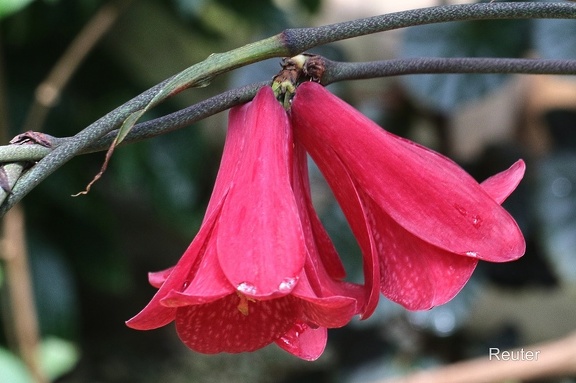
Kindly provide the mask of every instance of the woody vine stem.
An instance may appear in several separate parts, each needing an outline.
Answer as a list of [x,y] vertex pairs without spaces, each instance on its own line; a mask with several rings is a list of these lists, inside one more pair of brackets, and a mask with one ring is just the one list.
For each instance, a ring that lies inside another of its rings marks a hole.
[[[6,169],[5,185],[8,190],[0,190],[0,198],[3,202],[0,211],[1,216],[55,170],[77,155],[105,149],[118,143],[120,135],[128,143],[177,129],[251,99],[255,93],[264,83],[256,84],[226,92],[183,110],[153,121],[141,124],[135,124],[141,115],[157,104],[185,89],[204,85],[218,75],[248,64],[275,57],[293,56],[318,46],[345,39],[412,26],[442,22],[497,19],[576,18],[576,4],[560,2],[544,3],[488,3],[441,6],[400,12],[318,27],[289,29],[271,37],[228,52],[215,54],[151,88],[107,114],[72,137],[64,138],[49,138],[49,147],[35,144],[0,146],[0,162],[7,163],[39,161],[23,174],[21,165],[11,165],[12,169]],[[419,59],[393,60],[365,63],[339,63],[326,60],[326,71],[322,80],[322,84],[351,79],[362,79],[414,73],[518,73],[547,74],[576,74],[576,60],[486,59],[459,58],[453,59],[423,58]]]

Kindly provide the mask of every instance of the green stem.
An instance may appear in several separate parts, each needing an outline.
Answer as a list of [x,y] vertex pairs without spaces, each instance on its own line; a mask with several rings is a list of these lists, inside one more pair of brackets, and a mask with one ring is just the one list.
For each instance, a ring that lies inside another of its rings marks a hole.
[[[466,73],[496,73],[551,74],[569,75],[576,74],[576,60],[517,59],[501,58],[407,58],[368,62],[337,62],[325,59],[326,68],[322,81],[323,85],[345,80],[354,80],[413,74]],[[202,101],[189,107],[159,118],[135,125],[124,140],[123,144],[132,143],[163,134],[188,126],[210,116],[251,100],[260,88],[269,84],[269,82],[261,82],[230,90]],[[0,146],[0,163],[39,161],[50,153],[57,147],[66,143],[74,138],[64,138],[50,137],[52,148],[36,144],[12,145]],[[86,146],[79,154],[103,151],[108,149],[119,131],[115,130]],[[0,197],[0,202],[4,199]]]
[[201,87],[209,85],[210,81],[217,76],[221,74],[240,67],[270,58],[284,56],[290,53],[283,41],[281,34],[223,53],[215,53],[211,55],[205,60],[186,69],[175,76],[156,94],[147,106],[146,110],[171,96],[176,94],[185,89],[192,87]]
[[214,54],[204,61],[186,69],[174,77],[150,102],[150,106],[155,105],[168,97],[188,88],[204,84],[217,75],[238,67],[273,57],[293,56],[318,46],[337,41],[406,27],[427,24],[456,21],[495,19],[558,18],[576,18],[576,4],[566,3],[488,3],[440,6],[399,12],[339,23],[317,27],[288,29],[277,35],[225,53]]
[[[259,89],[266,85],[270,85],[270,82],[260,82],[227,91],[168,115],[138,124],[131,130],[121,144],[126,144],[135,142],[154,137],[180,129],[237,105],[245,103],[251,100]],[[111,145],[118,131],[112,131],[86,148],[85,153],[104,151]]]
[[[346,80],[372,79],[382,77],[415,74],[470,73],[545,74],[570,75],[576,74],[576,60],[517,59],[501,58],[407,58],[368,62],[337,62],[325,59],[326,67],[322,80],[323,85]],[[130,143],[153,137],[186,127],[205,118],[251,100],[260,88],[269,84],[269,82],[261,82],[230,90],[168,115],[136,125],[122,143]],[[111,132],[94,143],[87,148],[90,152],[107,150],[114,138],[117,132]]]
[[[325,85],[346,80],[354,80],[413,74],[471,73],[545,74],[568,75],[576,75],[576,60],[519,59],[501,58],[407,58],[368,62],[338,62],[325,59],[326,69],[321,83]],[[168,115],[136,125],[123,140],[123,144],[136,142],[180,129],[237,105],[250,101],[261,87],[269,85],[269,82],[261,82],[230,90]],[[0,162],[37,161],[49,154],[55,147],[63,144],[71,138],[62,138],[50,137],[52,148],[34,144],[0,146]],[[114,130],[87,146],[80,154],[107,150],[119,131]]]
[[17,145],[9,144],[11,145],[0,146],[0,163],[22,162],[33,161],[39,161],[50,153],[54,149],[45,147],[41,145],[36,144],[24,145]]

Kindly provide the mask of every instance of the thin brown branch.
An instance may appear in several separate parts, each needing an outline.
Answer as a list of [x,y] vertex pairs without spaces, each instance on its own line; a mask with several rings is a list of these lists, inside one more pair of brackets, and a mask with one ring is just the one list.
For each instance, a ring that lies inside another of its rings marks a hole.
[[36,382],[40,383],[48,381],[42,370],[38,359],[39,333],[37,316],[26,248],[24,215],[21,206],[17,206],[5,215],[3,222],[2,255],[4,259],[10,303],[11,317],[11,324],[15,338],[16,346],[23,360],[28,367]]
[[572,333],[564,338],[551,342],[526,346],[520,349],[513,350],[508,354],[504,354],[501,349],[497,354],[495,350],[486,350],[486,357],[453,364],[439,369],[422,371],[409,376],[397,379],[381,381],[381,383],[488,383],[520,381],[548,378],[570,377],[576,375],[576,333]]
[[25,120],[22,131],[40,131],[50,109],[56,105],[62,91],[88,54],[92,51],[95,46],[101,39],[111,28],[122,13],[133,0],[123,0],[119,2],[111,2],[104,5],[99,10],[83,28],[75,38],[54,66],[44,81],[41,82],[36,89],[34,102],[31,107]]

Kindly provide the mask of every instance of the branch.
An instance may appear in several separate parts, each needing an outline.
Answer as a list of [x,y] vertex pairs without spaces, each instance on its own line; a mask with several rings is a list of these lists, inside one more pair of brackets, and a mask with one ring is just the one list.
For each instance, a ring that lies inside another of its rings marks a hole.
[[[526,357],[522,360],[500,360],[495,357],[491,359],[487,357],[457,363],[433,370],[422,371],[402,378],[381,381],[381,383],[487,383],[517,381],[573,376],[576,372],[576,333],[572,333],[565,338],[551,342],[527,346],[513,352],[516,359],[521,355],[525,355],[530,351],[533,357],[537,351],[536,359]],[[521,354],[522,350],[526,352]]]
[[[322,81],[323,85],[346,80],[354,80],[413,74],[466,73],[550,74],[565,75],[576,74],[576,60],[515,59],[499,58],[408,58],[369,62],[338,62],[325,59],[326,67]],[[168,115],[136,125],[125,138],[122,144],[133,143],[183,128],[237,105],[250,101],[261,87],[269,85],[269,82],[261,82],[230,90]],[[0,146],[0,163],[38,161],[45,157],[57,147],[66,143],[74,138],[60,138],[44,135],[50,142],[51,148],[38,144],[14,145]],[[79,154],[83,154],[107,150],[119,131],[114,130],[88,145]],[[0,202],[4,198],[0,192]]]
[[[249,101],[253,98],[259,89],[270,84],[270,82],[260,82],[227,91],[202,101],[198,103],[165,116],[142,123],[136,125],[123,141],[123,144],[131,143],[150,138],[189,126],[194,123],[213,115]],[[106,150],[112,142],[117,132],[113,131],[87,147],[85,152],[87,153]]]
[[40,145],[36,144],[28,145],[19,145],[9,144],[11,145],[0,146],[0,163],[25,162],[34,161],[38,161],[47,156],[54,149]]
[[[517,59],[497,58],[407,58],[368,62],[338,62],[325,59],[326,67],[322,81],[323,85],[346,80],[355,80],[414,74],[504,73],[513,74],[545,74],[568,75],[576,74],[576,60]],[[154,137],[180,129],[237,105],[250,101],[261,87],[269,85],[269,82],[261,82],[230,90],[173,113],[136,125],[123,141],[123,145]],[[51,143],[51,148],[37,144],[0,146],[0,163],[30,161],[39,161],[59,146],[73,138],[59,138],[46,135]],[[114,130],[84,148],[79,154],[84,154],[107,150],[119,131]]]
[[561,2],[551,2],[547,3],[529,2],[525,3],[512,2],[508,3],[483,3],[450,5],[410,10],[312,28],[289,29],[283,32],[284,38],[292,56],[314,47],[333,42],[380,32],[420,25],[456,21],[511,19],[564,18],[571,19],[576,18],[576,4]]
[[[369,62],[359,62],[353,63],[332,61],[325,59],[326,67],[322,80],[323,85],[346,80],[368,79],[391,76],[414,74],[463,73],[491,73],[548,74],[571,75],[576,74],[576,60],[515,59],[491,58],[411,58],[407,59],[397,59]],[[260,88],[270,84],[267,82],[261,82],[228,91],[171,114],[136,125],[122,143],[130,143],[153,137],[186,127],[205,118],[251,100]],[[106,150],[110,145],[116,135],[115,130],[87,147],[85,153]],[[0,146],[0,162],[2,157],[2,151]]]
[[456,74],[467,73],[488,74],[492,73],[517,74],[552,74],[569,75],[576,74],[576,60],[523,59],[509,58],[402,58],[379,61],[355,63],[330,61],[325,59],[326,67],[322,81],[324,85],[339,81],[349,80],[370,79],[380,77],[415,74]]
[[[351,38],[418,25],[455,21],[462,21],[496,19],[571,18],[576,18],[576,4],[554,2],[550,3],[539,3],[535,2],[521,3],[488,3],[449,5],[404,11],[317,27],[288,29],[279,34],[269,38],[226,53],[214,54],[204,61],[188,68],[181,72],[158,93],[146,108],[156,104],[167,97],[175,94],[184,89],[195,86],[200,82],[210,81],[216,75],[243,65],[268,58],[283,56],[293,56],[318,46]],[[239,56],[250,51],[255,52],[254,61],[239,58]],[[198,72],[207,66],[207,73]]]
[[203,85],[218,75],[236,68],[273,57],[292,56],[317,46],[336,41],[410,26],[451,21],[495,19],[558,18],[576,18],[576,4],[555,2],[547,3],[513,3],[492,3],[452,5],[406,11],[314,28],[288,29],[279,34],[228,52],[215,54],[150,89],[104,116],[55,149],[31,169],[23,175],[10,196],[0,208],[0,216],[4,213],[50,174],[72,158],[86,150],[91,144],[118,127],[130,116],[130,123],[135,123],[138,117],[155,105],[187,88]]

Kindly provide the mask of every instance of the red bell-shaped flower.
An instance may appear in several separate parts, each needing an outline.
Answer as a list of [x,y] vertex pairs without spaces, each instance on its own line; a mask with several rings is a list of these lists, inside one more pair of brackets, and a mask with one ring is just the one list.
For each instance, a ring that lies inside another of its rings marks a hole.
[[225,147],[215,186],[200,230],[177,264],[168,270],[150,274],[150,283],[159,289],[148,305],[126,324],[130,327],[143,330],[157,328],[174,321],[180,338],[191,349],[205,353],[254,351],[273,342],[302,359],[312,360],[318,358],[326,345],[326,328],[343,326],[362,309],[364,294],[359,286],[340,281],[344,275],[343,267],[311,204],[305,151],[293,141],[292,132],[286,112],[276,100],[271,89],[267,87],[261,90],[252,102],[231,110]]
[[525,249],[525,241],[515,221],[499,204],[516,188],[524,173],[525,164],[520,160],[509,169],[480,184],[450,159],[417,144],[387,132],[318,84],[309,81],[298,88],[291,107],[291,118],[296,140],[302,143],[325,176],[346,216],[363,252],[368,303],[362,316],[370,315],[378,302],[378,288],[387,297],[410,309],[427,309],[446,302],[455,296],[471,276],[478,260],[497,262],[511,261],[523,256]]

